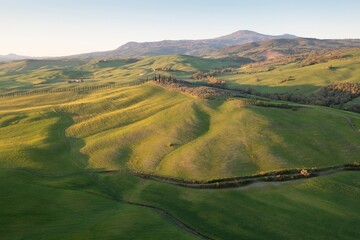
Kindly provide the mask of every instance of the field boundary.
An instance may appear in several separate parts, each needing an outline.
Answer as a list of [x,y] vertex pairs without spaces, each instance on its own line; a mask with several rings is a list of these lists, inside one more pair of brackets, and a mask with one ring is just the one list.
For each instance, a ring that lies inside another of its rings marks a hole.
[[340,165],[321,168],[313,168],[291,169],[282,170],[247,176],[215,179],[207,181],[202,181],[194,180],[190,181],[188,180],[145,173],[133,171],[114,170],[110,170],[98,172],[100,174],[128,174],[147,179],[162,182],[187,188],[204,189],[214,189],[237,188],[244,187],[255,183],[264,182],[283,182],[311,178],[328,175],[344,171],[360,171],[360,164],[356,163],[352,163],[350,164],[346,164]]
[[103,181],[99,181],[101,180],[93,173],[88,174],[94,177],[94,180],[104,189],[106,193],[116,201],[126,204],[151,210],[164,217],[171,222],[181,229],[197,237],[198,238],[207,240],[211,240],[212,238],[198,231],[194,228],[184,222],[166,210],[162,208],[142,203],[131,201],[120,197],[114,189],[113,189],[107,184]]
[[244,187],[255,183],[264,182],[284,182],[303,179],[313,178],[337,173],[345,171],[360,171],[360,164],[358,162],[321,168],[309,168],[287,169],[269,172],[253,175],[232,177],[228,178],[222,178],[210,180],[189,180],[171,177],[136,171],[126,170],[111,170],[89,171],[78,172],[60,175],[52,174],[47,174],[28,169],[0,168],[3,170],[10,170],[19,171],[44,177],[56,178],[67,177],[86,174],[123,174],[132,175],[143,179],[161,182],[170,184],[182,187],[198,189],[215,189],[238,188]]

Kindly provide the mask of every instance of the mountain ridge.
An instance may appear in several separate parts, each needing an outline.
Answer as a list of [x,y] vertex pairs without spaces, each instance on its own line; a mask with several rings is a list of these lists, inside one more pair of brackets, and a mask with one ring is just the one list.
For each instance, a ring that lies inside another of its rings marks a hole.
[[252,42],[239,45],[226,47],[213,52],[208,56],[217,58],[222,57],[243,57],[251,59],[254,61],[262,61],[281,56],[287,56],[295,54],[309,53],[313,51],[318,52],[330,50],[337,50],[347,48],[360,48],[360,39],[327,39],[305,38],[295,38],[293,39],[275,39],[266,41]]
[[[127,58],[151,56],[170,55],[184,55],[213,57],[214,56],[222,56],[229,57],[228,55],[248,58],[245,53],[238,53],[242,50],[250,52],[249,48],[258,48],[259,44],[267,47],[270,55],[272,55],[274,46],[279,47],[280,42],[285,44],[282,50],[286,49],[291,52],[291,48],[296,48],[298,51],[302,41],[309,45],[303,51],[307,51],[312,49],[316,50],[328,47],[332,49],[336,49],[340,47],[345,47],[349,41],[353,46],[360,47],[357,43],[360,39],[327,39],[305,38],[299,37],[288,33],[280,35],[268,35],[249,30],[240,30],[230,34],[214,38],[193,40],[188,39],[176,40],[166,40],[147,42],[142,42],[130,41],[120,46],[113,50],[103,51],[98,51],[73,55],[56,57],[36,57],[22,56],[14,54],[0,55],[0,62],[7,61],[30,59],[77,59],[100,58]],[[264,57],[256,58],[256,60],[267,60]]]
[[290,39],[297,38],[297,36],[289,34],[277,35],[267,35],[248,30],[240,30],[230,34],[210,39],[190,40],[165,40],[149,42],[136,42],[132,41],[124,44],[113,50],[100,52],[95,52],[73,55],[67,57],[78,58],[110,57],[123,57],[146,56],[168,55],[175,54],[181,54],[199,56],[207,55],[211,52],[225,47],[247,43],[275,39],[289,38]]

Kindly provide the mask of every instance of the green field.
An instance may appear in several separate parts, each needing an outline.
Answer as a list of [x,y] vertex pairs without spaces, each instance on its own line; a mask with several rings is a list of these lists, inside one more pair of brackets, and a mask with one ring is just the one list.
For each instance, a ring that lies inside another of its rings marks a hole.
[[114,200],[111,196],[107,195],[98,185],[95,179],[87,175],[70,177],[42,177],[41,175],[7,170],[0,170],[2,193],[0,199],[1,230],[0,231],[0,239],[100,239],[142,239],[146,238],[167,239],[177,235],[181,239],[193,239],[192,235],[178,227],[159,214],[149,209],[134,206]]
[[359,206],[358,201],[360,196],[359,173],[341,173],[329,176],[280,184],[275,184],[230,190],[193,190],[145,180],[126,175],[78,175],[59,177],[42,176],[38,174],[9,170],[0,170],[2,194],[0,200],[1,226],[0,235],[2,239],[151,239],[197,239],[198,237],[177,224],[171,219],[152,209],[129,204],[128,202],[138,203],[158,207],[212,239],[305,239],[358,239]]
[[323,167],[355,161],[360,153],[360,136],[347,122],[352,121],[356,126],[360,126],[360,118],[358,114],[321,107],[305,106],[296,111],[286,109],[249,106],[237,100],[228,101],[220,99],[208,100],[191,97],[147,83],[143,85],[90,92],[54,93],[20,97],[7,97],[2,99],[3,104],[0,108],[1,119],[0,142],[4,149],[1,155],[1,166],[10,167],[29,167],[42,170],[70,172],[74,169],[128,169],[191,179],[204,179],[246,175],[282,169],[308,167]]
[[152,78],[156,74],[164,74],[168,75],[173,74],[177,76],[189,76],[192,72],[203,71],[208,71],[213,69],[231,66],[237,66],[238,63],[222,59],[206,59],[197,57],[181,55],[172,56],[148,57],[141,59],[102,59],[80,60],[25,60],[0,63],[0,92],[12,90],[37,89],[44,89],[64,87],[73,87],[75,84],[68,84],[67,81],[82,78],[86,79],[82,85],[90,85],[119,82],[126,83]]
[[[26,60],[0,64],[0,90],[2,94],[18,93],[0,98],[0,239],[198,239],[203,235],[211,239],[358,239],[360,175],[356,172],[340,172],[332,175],[283,183],[263,183],[236,189],[191,189],[142,178],[129,174],[110,174],[103,171],[118,170],[177,178],[189,181],[253,175],[276,170],[327,167],[360,161],[360,114],[327,107],[289,103],[290,108],[273,107],[284,102],[270,101],[270,107],[248,104],[248,98],[220,96],[207,99],[177,91],[152,82],[128,85],[160,74],[188,80],[194,72],[216,70],[226,67],[234,67],[238,63],[222,59],[181,56],[146,57],[142,59],[54,60]],[[227,87],[250,87],[262,92],[293,92],[308,95],[331,82],[342,81],[359,83],[359,60],[356,52],[345,58],[300,68],[294,63],[278,66],[272,71],[256,72],[247,65],[238,67],[239,74],[223,73],[218,77],[225,80]],[[296,79],[278,85],[280,80],[291,75]],[[68,80],[83,79],[83,83],[69,83]],[[346,104],[358,105],[358,97]],[[335,66],[333,70],[326,69],[328,65]],[[90,86],[110,86],[97,89]]]
[[[251,88],[264,93],[291,93],[301,95],[307,95],[314,92],[321,87],[333,82],[345,82],[360,83],[360,59],[358,55],[360,51],[355,51],[353,52],[345,52],[344,55],[346,57],[339,59],[327,61],[323,63],[302,67],[300,67],[300,63],[296,62],[285,64],[276,65],[276,64],[253,68],[248,65],[246,65],[239,69],[239,74],[227,75],[221,77],[226,80],[229,87],[234,87]],[[289,79],[289,76],[291,80],[282,82],[284,80]],[[332,65],[332,69],[327,68]],[[272,66],[271,70],[267,69]]]

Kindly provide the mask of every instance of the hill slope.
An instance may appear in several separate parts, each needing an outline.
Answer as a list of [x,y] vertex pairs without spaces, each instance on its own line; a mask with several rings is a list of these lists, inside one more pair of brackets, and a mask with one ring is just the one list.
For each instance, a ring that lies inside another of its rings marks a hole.
[[291,94],[301,96],[309,96],[316,93],[321,88],[333,83],[351,83],[360,84],[359,73],[360,59],[359,57],[360,49],[346,49],[344,50],[326,52],[323,54],[305,54],[302,56],[291,56],[244,65],[234,73],[224,74],[218,77],[226,81],[228,87],[240,88],[244,89],[251,88],[259,92],[266,94],[272,94],[276,93],[283,94]]
[[[0,108],[1,119],[0,140],[2,152],[0,158],[0,162],[3,167],[19,166],[53,172],[70,172],[84,168],[91,169],[129,169],[191,179],[204,179],[254,174],[264,171],[300,167],[319,167],[351,162],[360,154],[360,138],[348,121],[352,122],[357,127],[360,123],[359,114],[341,112],[337,110],[318,107],[304,107],[296,111],[278,108],[268,108],[248,105],[239,100],[207,100],[191,97],[150,84],[137,86],[95,91],[88,94],[74,92],[54,93],[16,97],[7,97],[2,99],[3,104]],[[6,139],[15,139],[18,144],[14,145]],[[45,161],[50,155],[52,160]],[[302,131],[297,131],[300,126]]]
[[[191,75],[195,71],[205,71],[232,66],[233,62],[221,59],[208,59],[181,55],[135,59],[22,61],[0,64],[0,83],[4,92],[23,90],[27,92],[0,97],[0,235],[1,239],[171,239],[247,239],[358,239],[359,205],[359,172],[342,171],[330,175],[280,183],[282,175],[275,175],[279,182],[259,182],[236,189],[193,189],[177,186],[141,175],[147,173],[185,179],[189,181],[249,175],[282,169],[309,168],[327,167],[357,161],[360,154],[360,114],[330,108],[261,99],[257,103],[252,95],[215,95],[210,99],[204,99],[195,94],[182,94],[170,85],[153,82],[140,84],[139,79],[156,74],[183,76]],[[271,70],[261,71],[262,65],[247,65],[229,72],[212,71],[227,83],[222,87],[252,84],[266,92],[273,90],[299,88],[304,94],[325,84],[327,80],[359,82],[359,51],[341,53],[346,57],[300,68],[296,61],[278,66]],[[63,82],[65,78],[77,76],[90,73],[92,78],[80,83]],[[210,88],[188,83],[188,87],[203,91]],[[294,76],[290,81],[279,83],[277,78],[282,79],[290,74]],[[125,86],[121,83],[132,83],[137,85]],[[309,85],[301,87],[306,80]],[[335,67],[328,69],[329,63]]]
[[295,54],[308,53],[312,51],[325,51],[348,48],[360,48],[360,40],[356,39],[352,40],[324,40],[308,38],[296,38],[292,39],[277,39],[268,41],[254,42],[240,45],[236,46],[227,47],[209,54],[214,57],[233,57],[233,56],[250,58],[255,61],[261,61],[274,58],[287,56]]
[[88,85],[114,83],[130,83],[148,78],[152,78],[155,74],[174,75],[181,77],[199,71],[209,71],[226,67],[237,66],[241,64],[251,62],[247,59],[237,59],[235,62],[227,59],[214,59],[183,55],[169,55],[164,56],[122,59],[117,58],[109,59],[57,59],[35,60],[24,60],[0,63],[0,93],[11,90],[16,91],[21,91],[33,89],[41,90],[57,87],[74,87],[78,85],[74,84],[69,84],[68,81],[73,81],[81,78],[85,79],[81,86]]

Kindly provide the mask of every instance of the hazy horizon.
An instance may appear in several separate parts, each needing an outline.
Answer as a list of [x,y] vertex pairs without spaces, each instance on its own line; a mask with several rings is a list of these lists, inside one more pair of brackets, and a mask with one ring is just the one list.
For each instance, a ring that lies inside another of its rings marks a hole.
[[48,1],[42,0],[30,1],[13,0],[12,2],[0,0],[0,25],[2,32],[0,48],[0,55],[6,55],[10,53],[35,57],[44,56],[44,57],[63,56],[90,52],[112,50],[130,41],[141,42],[167,40],[194,39],[206,39],[226,35],[241,30],[249,30],[270,35],[292,34],[303,37],[311,37],[323,39],[329,39],[360,38],[360,32],[354,31],[360,22],[360,17],[357,12],[360,8],[360,2],[352,0],[339,1],[305,1],[291,2],[282,0],[271,2],[263,0],[250,1],[243,1],[225,0],[220,2],[215,0],[170,2],[164,0],[120,2],[112,0],[98,1],[76,1],[62,0]]

